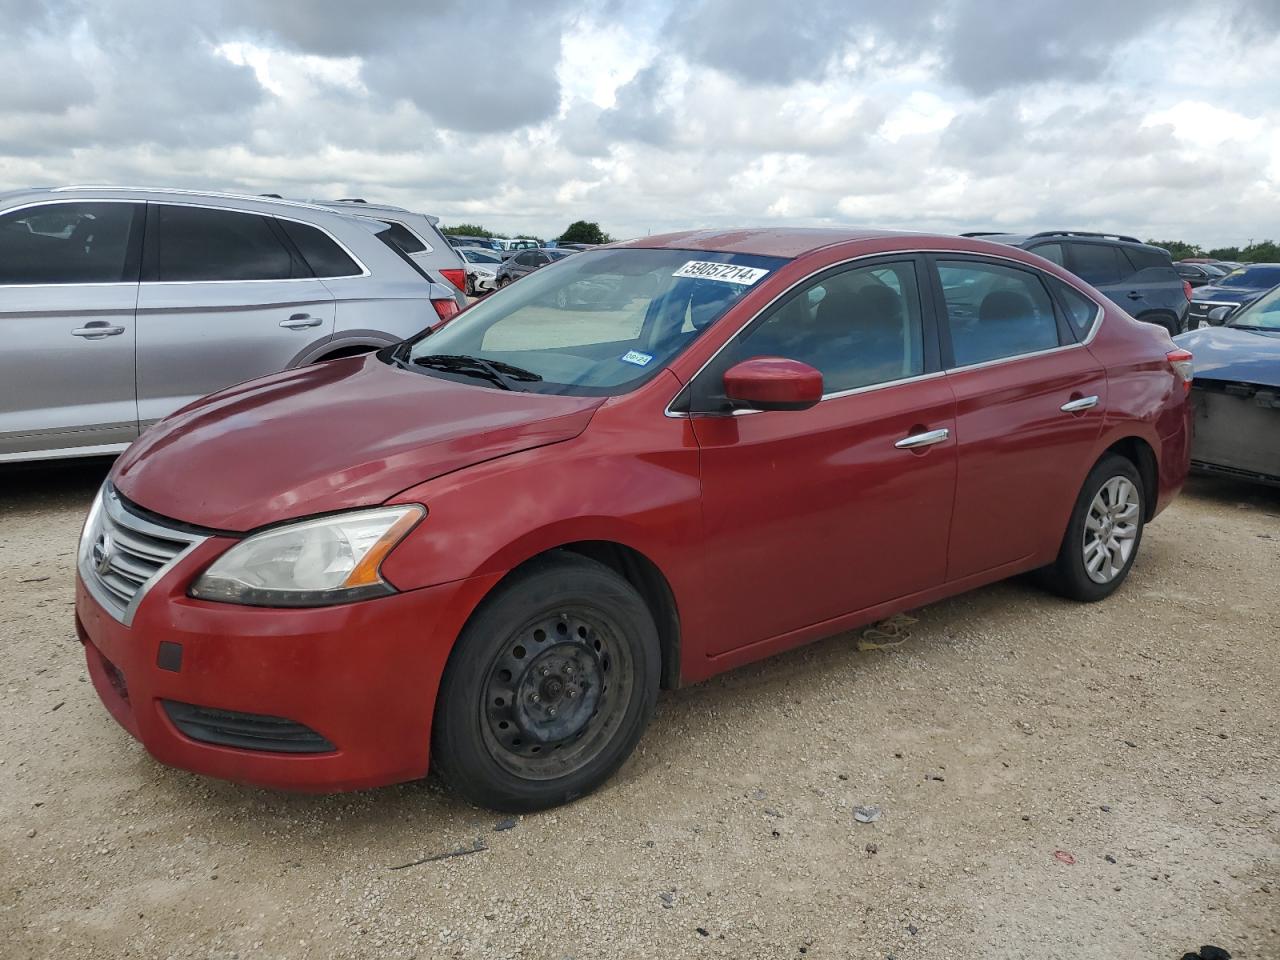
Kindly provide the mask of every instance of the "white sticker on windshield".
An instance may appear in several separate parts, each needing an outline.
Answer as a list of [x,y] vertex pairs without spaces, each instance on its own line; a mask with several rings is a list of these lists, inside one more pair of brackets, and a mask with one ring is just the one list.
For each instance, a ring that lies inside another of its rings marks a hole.
[[671,275],[674,276],[714,280],[748,286],[753,284],[766,275],[770,271],[762,268],[748,267],[716,262],[694,260],[687,262]]
[[620,359],[624,362],[640,366],[644,366],[651,362],[654,357],[650,354],[632,350],[623,355]]

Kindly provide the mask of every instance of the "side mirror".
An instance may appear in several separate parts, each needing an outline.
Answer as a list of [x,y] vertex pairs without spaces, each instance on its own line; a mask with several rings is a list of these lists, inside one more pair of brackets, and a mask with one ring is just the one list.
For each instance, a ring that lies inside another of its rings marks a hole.
[[1211,309],[1207,315],[1210,321],[1219,324],[1223,323],[1228,318],[1232,311],[1233,307],[1223,306],[1219,306]]
[[756,357],[738,363],[724,373],[724,390],[729,400],[745,408],[756,410],[803,410],[814,406],[821,400],[823,393],[823,378],[821,372],[809,365],[798,361],[777,357]]

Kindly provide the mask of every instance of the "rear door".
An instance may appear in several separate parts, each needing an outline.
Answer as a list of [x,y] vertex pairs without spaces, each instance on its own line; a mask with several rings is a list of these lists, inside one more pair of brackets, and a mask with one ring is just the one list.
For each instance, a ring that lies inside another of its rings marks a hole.
[[942,349],[948,380],[955,395],[958,469],[947,569],[947,580],[956,580],[1015,564],[1057,547],[1102,425],[1107,391],[1105,372],[1075,332],[1092,328],[1085,320],[1071,320],[1050,289],[1061,282],[1012,261],[952,254],[932,257],[934,280],[941,309]]
[[0,460],[67,451],[78,453],[107,452],[137,436],[137,411],[134,379],[136,306],[144,205],[133,201],[49,201],[0,214],[0,405]]
[[138,414],[142,428],[196,398],[238,382],[286,369],[316,342],[334,334],[335,297],[313,273],[281,225],[271,216],[228,209],[156,202],[149,203],[147,237],[137,311],[137,362]]

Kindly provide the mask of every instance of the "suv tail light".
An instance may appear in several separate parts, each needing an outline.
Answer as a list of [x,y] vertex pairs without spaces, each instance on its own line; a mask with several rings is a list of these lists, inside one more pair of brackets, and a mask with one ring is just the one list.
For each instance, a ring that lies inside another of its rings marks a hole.
[[1185,393],[1190,391],[1194,375],[1193,364],[1193,354],[1185,349],[1176,349],[1167,353],[1166,357],[1175,374],[1181,381]]
[[440,298],[438,299],[432,298],[431,303],[440,321],[447,321],[457,315],[460,311],[456,301],[452,298]]
[[1193,289],[1189,281],[1183,279],[1182,283],[1185,296],[1188,301],[1191,301],[1193,297]]
[[441,269],[440,272],[444,279],[460,290],[465,290],[465,269]]

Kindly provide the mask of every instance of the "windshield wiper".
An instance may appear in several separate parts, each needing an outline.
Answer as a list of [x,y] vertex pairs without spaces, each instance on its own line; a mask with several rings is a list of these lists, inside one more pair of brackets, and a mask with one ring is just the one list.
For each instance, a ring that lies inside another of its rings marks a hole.
[[507,363],[466,355],[435,354],[414,358],[411,362],[416,365],[439,370],[477,376],[488,380],[503,389],[512,390],[511,382],[535,382],[543,379],[539,374]]

